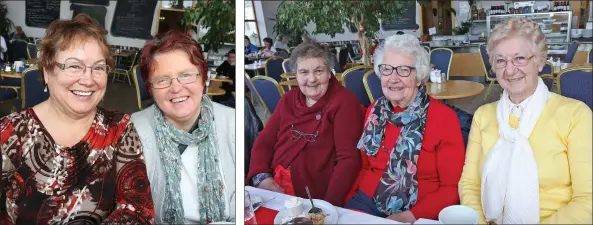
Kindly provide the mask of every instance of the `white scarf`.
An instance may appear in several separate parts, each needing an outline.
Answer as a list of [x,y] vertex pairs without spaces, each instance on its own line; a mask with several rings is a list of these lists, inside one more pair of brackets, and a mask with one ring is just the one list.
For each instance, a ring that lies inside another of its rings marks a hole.
[[528,139],[538,120],[548,99],[551,95],[542,79],[538,77],[538,83],[535,92],[525,107],[517,129],[509,127],[510,101],[506,90],[497,106],[497,118],[500,137],[490,152],[485,162],[481,179],[481,199],[486,221],[493,221],[497,224],[536,224],[540,223],[539,210],[539,185],[537,164],[530,144]]

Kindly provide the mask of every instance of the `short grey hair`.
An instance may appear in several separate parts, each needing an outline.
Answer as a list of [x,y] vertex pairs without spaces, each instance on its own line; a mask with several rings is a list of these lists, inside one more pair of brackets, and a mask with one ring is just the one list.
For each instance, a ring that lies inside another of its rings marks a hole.
[[294,49],[291,54],[289,61],[291,67],[295,72],[298,67],[298,60],[302,59],[313,58],[319,58],[323,59],[328,71],[331,71],[334,67],[334,62],[332,54],[327,50],[324,46],[317,42],[303,42]]
[[415,59],[416,75],[416,79],[422,81],[423,83],[427,82],[431,71],[429,56],[425,49],[420,45],[418,38],[410,34],[404,34],[402,35],[395,35],[387,37],[384,43],[379,46],[375,51],[374,58],[374,70],[376,75],[380,78],[381,74],[379,69],[379,65],[382,64],[383,58],[386,51],[394,51],[400,53],[405,54]]

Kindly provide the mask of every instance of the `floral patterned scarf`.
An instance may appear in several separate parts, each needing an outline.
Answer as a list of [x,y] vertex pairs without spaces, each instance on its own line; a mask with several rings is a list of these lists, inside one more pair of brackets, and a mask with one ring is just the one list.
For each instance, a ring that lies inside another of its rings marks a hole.
[[386,123],[388,122],[397,126],[403,126],[400,133],[393,151],[391,151],[388,164],[375,190],[373,200],[379,210],[387,215],[390,215],[409,210],[417,201],[418,186],[416,171],[416,166],[422,143],[426,121],[426,111],[428,108],[430,99],[426,93],[426,88],[423,84],[419,89],[414,100],[406,110],[398,113],[393,111],[393,107],[390,102],[385,97],[381,97],[372,108],[365,125],[362,136],[358,143],[357,147],[370,156],[375,156],[380,148],[382,143]]
[[197,189],[200,190],[199,201],[199,206],[200,224],[207,224],[213,221],[223,221],[225,209],[224,197],[224,185],[219,167],[219,153],[217,147],[217,142],[214,124],[213,106],[211,100],[204,94],[200,106],[200,114],[198,120],[198,127],[191,133],[189,133],[177,128],[168,122],[164,117],[162,112],[158,107],[154,107],[155,111],[156,133],[157,145],[165,174],[166,191],[163,205],[162,220],[168,224],[184,224],[184,212],[182,194],[180,190],[181,170],[181,156],[178,147],[179,144],[190,145],[197,144],[199,149],[197,163],[198,161],[198,171],[194,171],[197,178]]

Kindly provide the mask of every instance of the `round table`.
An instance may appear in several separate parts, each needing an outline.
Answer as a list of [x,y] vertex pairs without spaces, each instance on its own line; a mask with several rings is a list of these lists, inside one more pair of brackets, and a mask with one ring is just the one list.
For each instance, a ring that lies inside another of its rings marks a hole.
[[210,81],[215,81],[223,83],[228,82],[226,83],[231,83],[232,85],[233,81],[228,77],[222,76],[217,76],[215,77],[210,79]]
[[450,80],[444,83],[427,83],[427,93],[432,97],[436,99],[448,100],[449,99],[455,99],[473,96],[480,94],[484,89],[484,85],[480,83],[471,81],[461,80]]
[[0,76],[6,78],[21,78],[22,76],[22,74],[21,73],[17,73],[13,71],[11,72],[0,72]]
[[295,79],[291,79],[293,80],[289,80],[283,81],[279,83],[281,86],[285,86],[294,87],[298,86],[297,80]]
[[212,96],[220,96],[225,94],[226,92],[225,90],[220,88],[221,87],[213,86],[209,86],[207,91],[207,95]]

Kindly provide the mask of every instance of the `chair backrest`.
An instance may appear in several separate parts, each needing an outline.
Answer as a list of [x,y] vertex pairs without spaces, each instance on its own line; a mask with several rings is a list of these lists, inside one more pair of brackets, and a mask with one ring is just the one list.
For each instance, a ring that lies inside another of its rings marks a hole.
[[578,49],[579,42],[578,41],[574,41],[569,45],[568,50],[566,56],[565,54],[564,62],[567,63],[572,63],[572,61]]
[[21,82],[21,96],[22,102],[21,107],[24,108],[32,107],[48,99],[49,97],[49,91],[47,92],[44,91],[45,87],[41,81],[42,77],[41,76],[41,72],[36,65],[29,68],[22,73]]
[[334,55],[332,52],[331,56],[332,54],[332,60],[333,58],[334,65],[333,69],[334,69],[336,73],[340,73],[341,71],[340,65],[338,59],[338,58],[335,53]]
[[549,75],[553,75],[554,73],[554,67],[551,62],[546,62],[542,70],[538,75],[545,75],[545,74]]
[[589,50],[588,57],[588,63],[593,63],[593,48]]
[[12,59],[16,61],[19,60],[24,60],[28,59],[27,48],[28,43],[22,40],[13,40],[13,41],[10,45],[11,48],[12,46]]
[[366,107],[370,105],[369,97],[366,91],[363,81],[364,74],[370,70],[374,70],[372,66],[362,65],[364,66],[357,66],[349,69],[345,71],[342,75],[342,82],[345,87],[355,93],[360,104]]
[[434,69],[437,69],[441,71],[441,73],[445,73],[447,77],[447,81],[449,79],[450,71],[449,73],[452,60],[454,54],[452,50],[447,48],[435,48],[430,51],[430,63],[434,65]]
[[147,89],[146,88],[145,83],[142,76],[141,75],[140,69],[138,65],[137,65],[133,67],[133,77],[132,77],[136,90],[137,99],[138,105],[139,110],[142,110],[144,108],[142,104],[142,101],[147,100],[151,98]]
[[552,92],[553,90],[553,84],[555,79],[554,79],[553,75],[552,75],[545,74],[540,76],[542,79],[544,83],[548,89],[548,90]]
[[274,56],[275,57],[271,57],[266,60],[264,65],[265,71],[266,76],[268,76],[274,79],[278,82],[282,80],[281,76],[283,72],[283,63],[284,59],[280,57]]
[[284,58],[282,59],[287,59],[289,58],[289,54],[285,51],[278,51],[276,52],[272,55],[279,57]]
[[28,59],[36,59],[38,58],[37,51],[38,53],[37,46],[31,43],[28,43],[27,46],[27,53]]
[[282,65],[284,73],[291,73],[295,71],[291,68],[289,61],[291,60],[287,59],[283,59],[285,60],[282,63]]
[[377,99],[383,96],[384,95],[382,91],[380,78],[376,75],[374,70],[369,70],[371,71],[366,72],[363,77],[363,83],[366,91],[369,98],[370,103],[372,103]]
[[427,51],[425,52],[430,53],[430,47],[426,46],[423,46],[423,48]]
[[344,71],[343,70],[348,61],[348,52],[346,48],[345,47],[341,47],[338,53],[338,60],[340,68],[340,71]]
[[252,80],[249,75],[245,72],[244,76],[244,80],[245,84],[251,93],[254,98],[256,98],[256,101],[259,101],[260,97],[258,92],[257,94],[257,91],[254,86]]
[[593,66],[589,65],[587,66],[582,66],[570,68],[561,71],[557,77],[558,87],[558,93],[564,96],[568,97],[582,101],[586,104],[591,108],[593,108],[593,84],[592,86],[593,78]]
[[486,44],[481,44],[479,47],[479,51],[481,56],[481,60],[484,70],[484,75],[488,81],[496,79],[496,75],[495,74],[492,70],[491,63],[490,65],[489,59],[488,52],[487,54]]
[[284,92],[281,88],[277,81],[269,77],[265,76],[254,76],[251,80],[255,89],[258,93],[260,102],[264,105],[265,109],[270,113],[273,113],[281,97],[283,96]]

